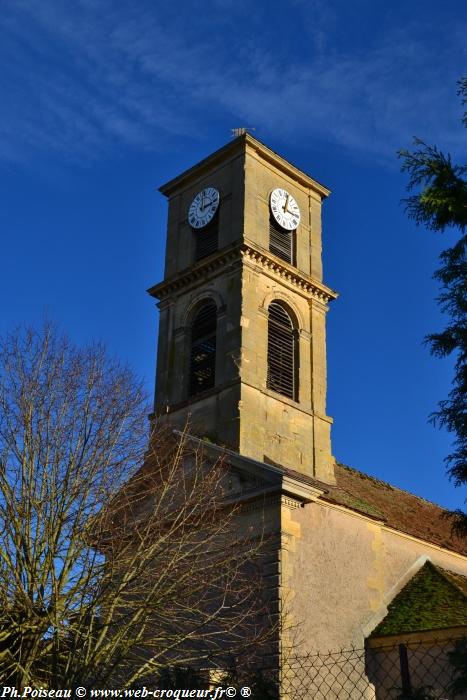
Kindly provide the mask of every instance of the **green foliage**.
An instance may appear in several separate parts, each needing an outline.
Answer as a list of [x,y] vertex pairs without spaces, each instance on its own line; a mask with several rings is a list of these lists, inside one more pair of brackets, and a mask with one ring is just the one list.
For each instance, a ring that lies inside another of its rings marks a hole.
[[[415,151],[401,150],[398,155],[403,161],[402,170],[409,174],[408,189],[420,188],[418,192],[405,200],[407,213],[418,224],[422,224],[431,230],[443,232],[447,229],[459,230],[459,238],[453,246],[443,251],[440,256],[441,267],[433,275],[440,283],[441,291],[437,301],[441,309],[448,316],[448,323],[444,331],[427,335],[426,340],[433,355],[438,357],[455,356],[455,367],[452,388],[447,398],[440,401],[438,411],[432,414],[432,420],[454,434],[453,451],[446,458],[449,474],[457,486],[467,483],[467,236],[466,232],[467,218],[467,166],[453,164],[451,156],[417,138]],[[454,528],[460,534],[467,535],[467,514],[456,510]],[[459,92],[463,106],[467,103],[467,76],[459,81]],[[467,128],[467,111],[462,120]]]
[[448,226],[457,226],[464,227],[467,219],[467,211],[465,207],[467,199],[467,184],[463,178],[467,171],[466,166],[453,165],[449,154],[445,155],[437,147],[428,145],[418,138],[413,141],[418,148],[414,151],[400,151],[399,156],[405,160],[401,170],[409,173],[408,190],[418,186],[423,186],[422,191],[405,199],[407,213],[419,224],[422,224],[435,231],[442,231]]

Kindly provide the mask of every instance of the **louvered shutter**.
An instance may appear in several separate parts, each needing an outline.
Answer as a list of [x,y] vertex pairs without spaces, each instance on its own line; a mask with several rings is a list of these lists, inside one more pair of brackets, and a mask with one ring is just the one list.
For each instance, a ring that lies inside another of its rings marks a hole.
[[201,307],[192,323],[191,334],[190,373],[189,392],[191,396],[213,387],[215,382],[216,339],[217,321],[217,310],[214,302],[208,302]]
[[269,307],[268,314],[268,364],[267,387],[292,399],[297,400],[297,348],[296,333],[289,315],[282,305],[276,302],[272,302]]
[[195,243],[195,261],[199,260],[209,255],[218,249],[218,216],[216,215],[212,221],[206,226],[200,229],[194,229],[194,235],[196,236]]
[[290,264],[294,264],[294,243],[295,231],[289,231],[281,227],[271,214],[269,224],[269,249],[272,253]]

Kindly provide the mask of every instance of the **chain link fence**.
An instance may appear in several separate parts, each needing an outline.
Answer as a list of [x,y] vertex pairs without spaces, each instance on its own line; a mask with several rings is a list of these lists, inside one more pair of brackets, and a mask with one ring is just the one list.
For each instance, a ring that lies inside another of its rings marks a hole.
[[412,639],[397,643],[390,643],[386,640],[370,640],[366,648],[324,653],[292,654],[279,664],[278,659],[270,658],[266,664],[268,671],[258,660],[236,664],[230,671],[225,668],[197,670],[185,668],[167,667],[160,674],[155,687],[163,689],[211,689],[213,698],[220,685],[224,688],[222,697],[250,697],[254,700],[467,700],[467,637],[435,639],[427,636],[423,639]]
[[282,666],[281,690],[275,696],[286,700],[467,700],[467,637],[455,640],[412,641],[393,645],[372,645],[365,649],[344,650],[334,653],[298,655],[291,656]]

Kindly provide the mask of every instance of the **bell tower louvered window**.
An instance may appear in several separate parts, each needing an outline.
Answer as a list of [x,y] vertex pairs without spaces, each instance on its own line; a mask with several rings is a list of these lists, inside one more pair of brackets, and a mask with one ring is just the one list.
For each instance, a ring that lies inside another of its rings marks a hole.
[[218,215],[216,215],[212,221],[205,227],[198,229],[194,229],[195,241],[195,260],[197,261],[209,255],[218,249]]
[[294,400],[298,400],[298,357],[297,332],[288,313],[282,305],[277,302],[272,302],[269,307],[268,314],[268,364],[267,387]]
[[269,250],[284,261],[294,265],[295,263],[294,257],[295,257],[294,245],[295,239],[295,230],[287,230],[281,227],[270,214],[269,227]]
[[217,310],[214,302],[209,301],[200,308],[193,321],[191,329],[191,341],[189,387],[189,395],[192,396],[211,388],[215,385],[216,336],[217,326]]

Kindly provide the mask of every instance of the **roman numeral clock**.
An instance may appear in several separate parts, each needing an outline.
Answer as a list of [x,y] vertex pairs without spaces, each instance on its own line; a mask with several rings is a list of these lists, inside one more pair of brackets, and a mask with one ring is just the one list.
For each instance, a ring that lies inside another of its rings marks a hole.
[[290,231],[295,229],[298,227],[300,220],[300,210],[298,205],[294,198],[285,189],[277,188],[270,193],[270,205],[273,216],[279,225],[283,228]]
[[209,187],[204,189],[195,196],[189,208],[188,219],[191,226],[196,229],[202,228],[211,222],[217,211],[220,197],[218,190],[212,187]]

